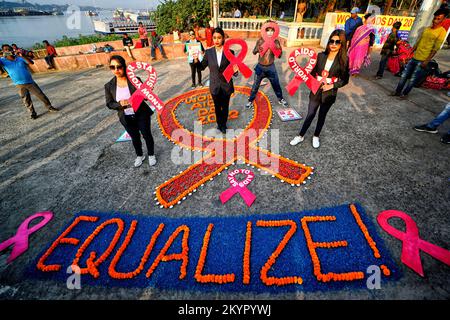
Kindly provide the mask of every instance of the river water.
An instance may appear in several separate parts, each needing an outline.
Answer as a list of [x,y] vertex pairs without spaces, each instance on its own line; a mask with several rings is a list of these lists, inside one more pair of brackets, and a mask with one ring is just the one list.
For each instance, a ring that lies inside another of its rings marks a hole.
[[65,35],[68,37],[76,37],[79,35],[89,35],[95,33],[92,19],[105,18],[112,18],[113,11],[100,11],[98,17],[94,17],[86,16],[84,12],[72,15],[65,13],[64,16],[28,16],[6,17],[0,17],[0,43],[16,43],[19,47],[28,48],[32,47],[37,42],[41,42],[45,40],[52,42],[57,39],[61,39]]

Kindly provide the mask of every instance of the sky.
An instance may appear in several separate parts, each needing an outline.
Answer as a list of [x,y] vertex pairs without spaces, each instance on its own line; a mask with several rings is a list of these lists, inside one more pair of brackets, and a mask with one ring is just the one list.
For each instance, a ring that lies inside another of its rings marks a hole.
[[[158,0],[27,0],[31,3],[46,4],[56,4],[61,5],[66,4],[83,5],[96,6],[106,8],[125,8],[138,9],[155,8],[160,1]],[[8,0],[14,2],[20,2],[17,0]]]

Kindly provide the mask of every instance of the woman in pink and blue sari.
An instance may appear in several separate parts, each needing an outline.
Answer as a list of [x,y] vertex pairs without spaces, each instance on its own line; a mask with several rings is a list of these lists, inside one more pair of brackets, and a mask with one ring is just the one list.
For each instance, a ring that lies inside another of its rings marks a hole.
[[371,61],[370,55],[372,47],[375,41],[375,30],[373,24],[375,21],[375,16],[371,14],[367,14],[364,16],[365,20],[364,24],[356,29],[351,39],[351,44],[348,53],[350,73],[353,77],[359,74],[362,67],[366,67],[370,65]]

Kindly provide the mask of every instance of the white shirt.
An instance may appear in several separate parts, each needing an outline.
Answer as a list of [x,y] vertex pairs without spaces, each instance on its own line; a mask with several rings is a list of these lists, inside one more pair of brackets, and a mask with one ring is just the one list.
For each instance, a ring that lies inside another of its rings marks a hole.
[[241,13],[238,8],[234,13],[234,17],[236,18],[240,18],[241,17]]
[[223,51],[223,47],[219,50],[220,51],[216,50],[217,60],[217,61],[219,68],[221,63]]
[[329,72],[331,68],[334,61],[334,59],[332,60],[327,59],[327,61],[325,65],[324,70],[328,71]]

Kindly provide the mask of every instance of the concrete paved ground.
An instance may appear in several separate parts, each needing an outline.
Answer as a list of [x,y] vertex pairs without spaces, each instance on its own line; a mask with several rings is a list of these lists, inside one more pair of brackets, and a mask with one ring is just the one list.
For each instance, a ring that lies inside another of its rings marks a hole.
[[[450,268],[423,253],[422,259],[426,275],[423,279],[400,263],[401,243],[378,228],[399,267],[405,272],[403,278],[378,290],[366,290],[265,295],[220,293],[179,292],[153,289],[113,289],[86,286],[80,291],[69,291],[64,284],[23,279],[22,274],[25,268],[71,218],[79,210],[119,211],[145,215],[170,215],[174,217],[258,214],[306,210],[355,202],[361,203],[374,222],[378,213],[387,209],[397,209],[408,213],[419,225],[421,238],[444,248],[450,249],[450,160],[450,147],[439,142],[439,136],[413,131],[412,126],[430,121],[449,100],[445,92],[415,88],[405,102],[387,96],[399,80],[387,72],[382,80],[373,80],[380,54],[374,53],[372,66],[339,92],[338,100],[329,113],[321,138],[322,146],[316,151],[310,144],[315,121],[301,146],[291,147],[288,142],[298,131],[303,121],[284,123],[274,114],[272,128],[280,129],[280,155],[316,167],[316,173],[306,186],[294,188],[268,176],[258,176],[251,189],[259,198],[249,210],[242,201],[230,201],[222,206],[216,196],[228,186],[224,175],[205,185],[202,190],[169,211],[155,206],[152,200],[154,188],[175,174],[185,169],[187,165],[175,165],[169,160],[173,146],[160,133],[155,116],[151,120],[159,164],[150,169],[147,162],[141,168],[133,169],[134,155],[131,143],[114,143],[123,130],[115,113],[105,107],[103,84],[112,77],[108,69],[97,69],[68,73],[53,73],[35,76],[37,82],[61,112],[49,115],[37,99],[33,98],[39,117],[35,122],[30,119],[9,79],[0,79],[0,241],[13,235],[21,222],[32,213],[49,209],[56,214],[50,228],[46,227],[32,236],[30,249],[12,264],[5,264],[9,252],[0,254],[0,299],[32,298],[67,299],[175,299],[195,298],[344,299],[448,299],[450,295]],[[185,60],[155,62],[159,77],[156,92],[162,99],[166,100],[190,89],[190,70]],[[291,98],[284,90],[286,100],[305,116],[309,91],[302,85],[299,92]],[[229,124],[234,128],[242,127],[248,118],[242,97],[235,99],[232,107],[240,112],[240,119]],[[292,75],[284,57],[277,64],[283,88]],[[444,70],[450,70],[450,51],[441,51],[437,58]],[[262,88],[272,100],[277,101],[269,85]],[[252,81],[239,76],[235,84],[246,85]],[[450,130],[450,121],[440,128],[440,134]],[[253,56],[246,61],[251,67],[257,59]],[[209,73],[205,70],[206,81]]]

